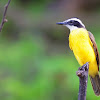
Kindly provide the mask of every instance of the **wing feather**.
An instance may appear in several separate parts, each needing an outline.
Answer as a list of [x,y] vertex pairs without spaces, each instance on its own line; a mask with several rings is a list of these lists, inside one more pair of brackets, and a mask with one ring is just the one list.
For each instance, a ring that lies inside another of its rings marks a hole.
[[99,69],[99,54],[95,40],[95,39],[92,33],[90,32],[88,32],[89,34],[90,39],[92,43],[93,48],[96,56],[97,66],[98,64],[98,71]]

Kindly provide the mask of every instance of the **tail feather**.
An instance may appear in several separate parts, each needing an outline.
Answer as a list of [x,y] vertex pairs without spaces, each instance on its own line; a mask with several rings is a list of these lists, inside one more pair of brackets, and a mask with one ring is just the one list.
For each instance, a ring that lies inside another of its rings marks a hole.
[[90,78],[94,92],[98,97],[100,94],[100,78],[99,74],[94,77],[90,76]]

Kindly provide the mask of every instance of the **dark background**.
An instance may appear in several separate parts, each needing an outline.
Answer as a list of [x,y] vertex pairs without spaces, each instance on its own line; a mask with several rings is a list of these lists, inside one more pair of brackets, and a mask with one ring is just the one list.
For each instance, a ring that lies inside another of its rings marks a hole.
[[[8,22],[4,24],[3,30],[0,35],[0,99],[3,100],[77,100],[78,96],[78,92],[79,82],[77,75],[76,77],[76,72],[79,66],[80,66],[76,60],[72,52],[69,48],[68,44],[68,40],[69,30],[65,27],[56,25],[56,22],[63,21],[71,17],[77,17],[81,19],[86,26],[86,28],[94,34],[97,44],[100,53],[100,0],[12,0],[8,9],[7,16]],[[100,97],[96,97],[94,93],[89,79],[88,83],[87,94],[87,100],[100,100]],[[4,6],[7,2],[7,0],[0,0],[0,22],[2,17]]]

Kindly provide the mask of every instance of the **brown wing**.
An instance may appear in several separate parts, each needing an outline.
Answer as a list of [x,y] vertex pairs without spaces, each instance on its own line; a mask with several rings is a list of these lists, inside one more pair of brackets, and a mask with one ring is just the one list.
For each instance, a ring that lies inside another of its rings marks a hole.
[[98,64],[98,71],[99,69],[99,54],[95,40],[95,39],[92,33],[90,32],[88,32],[89,34],[90,39],[93,44],[93,48],[96,56],[97,66]]

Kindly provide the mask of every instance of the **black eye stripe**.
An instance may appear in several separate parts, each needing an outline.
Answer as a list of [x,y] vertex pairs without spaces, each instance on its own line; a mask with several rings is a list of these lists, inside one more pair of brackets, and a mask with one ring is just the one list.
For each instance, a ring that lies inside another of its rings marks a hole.
[[81,25],[78,21],[73,21],[73,24],[74,26]]
[[72,26],[72,25],[80,28],[83,27],[79,22],[74,20],[71,20],[67,23]]

